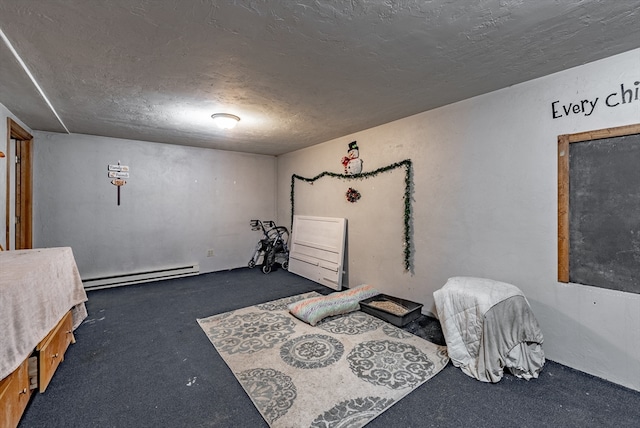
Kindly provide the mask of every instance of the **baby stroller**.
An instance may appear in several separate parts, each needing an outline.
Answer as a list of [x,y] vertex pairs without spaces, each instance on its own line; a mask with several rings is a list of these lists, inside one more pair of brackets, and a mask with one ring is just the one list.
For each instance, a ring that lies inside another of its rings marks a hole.
[[253,231],[262,231],[263,237],[258,243],[254,253],[248,264],[249,268],[254,268],[257,264],[262,264],[262,272],[266,274],[270,273],[274,264],[279,263],[283,269],[288,270],[288,260],[289,256],[288,243],[289,233],[286,227],[282,226],[276,226],[273,221],[250,220],[250,224]]

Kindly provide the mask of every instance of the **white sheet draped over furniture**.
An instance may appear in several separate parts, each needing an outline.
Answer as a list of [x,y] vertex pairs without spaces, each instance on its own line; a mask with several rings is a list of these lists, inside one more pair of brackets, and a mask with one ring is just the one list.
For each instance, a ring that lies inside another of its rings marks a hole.
[[446,342],[449,356],[453,364],[468,375],[481,381],[494,383],[500,381],[505,367],[514,375],[526,379],[537,378],[545,362],[544,353],[542,348],[543,336],[536,319],[523,292],[513,285],[488,279],[465,277],[453,277],[440,289],[434,292],[436,308]]
[[67,312],[73,309],[73,328],[78,327],[87,314],[84,302],[88,300],[70,247],[9,251],[0,252],[0,379],[4,378],[19,366],[33,351],[38,344],[56,325]]

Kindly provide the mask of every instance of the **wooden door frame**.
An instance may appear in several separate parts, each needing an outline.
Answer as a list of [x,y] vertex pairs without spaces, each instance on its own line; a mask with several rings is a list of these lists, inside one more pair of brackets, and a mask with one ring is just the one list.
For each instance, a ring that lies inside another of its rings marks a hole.
[[[33,136],[12,119],[7,117],[7,159],[10,159],[9,154],[11,150],[11,139],[16,139],[16,155],[20,161],[16,164],[15,204],[16,208],[15,213],[20,220],[15,224],[15,249],[32,249],[32,195],[33,191],[32,176],[32,146]],[[7,166],[7,183],[6,196],[7,200],[6,209],[6,223],[5,228],[7,249],[10,249],[10,221],[16,221],[10,218],[11,167]]]

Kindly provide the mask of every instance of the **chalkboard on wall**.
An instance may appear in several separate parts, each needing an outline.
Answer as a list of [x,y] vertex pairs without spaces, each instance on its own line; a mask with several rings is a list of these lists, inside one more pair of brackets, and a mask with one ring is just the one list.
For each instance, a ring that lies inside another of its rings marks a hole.
[[558,280],[640,294],[640,124],[567,135],[558,136]]

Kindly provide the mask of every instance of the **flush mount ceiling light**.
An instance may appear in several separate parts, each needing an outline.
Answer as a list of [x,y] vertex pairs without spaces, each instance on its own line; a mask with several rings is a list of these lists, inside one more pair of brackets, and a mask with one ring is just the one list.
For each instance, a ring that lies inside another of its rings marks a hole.
[[240,120],[238,116],[232,114],[224,113],[216,113],[211,116],[218,127],[222,129],[231,129],[235,127]]

